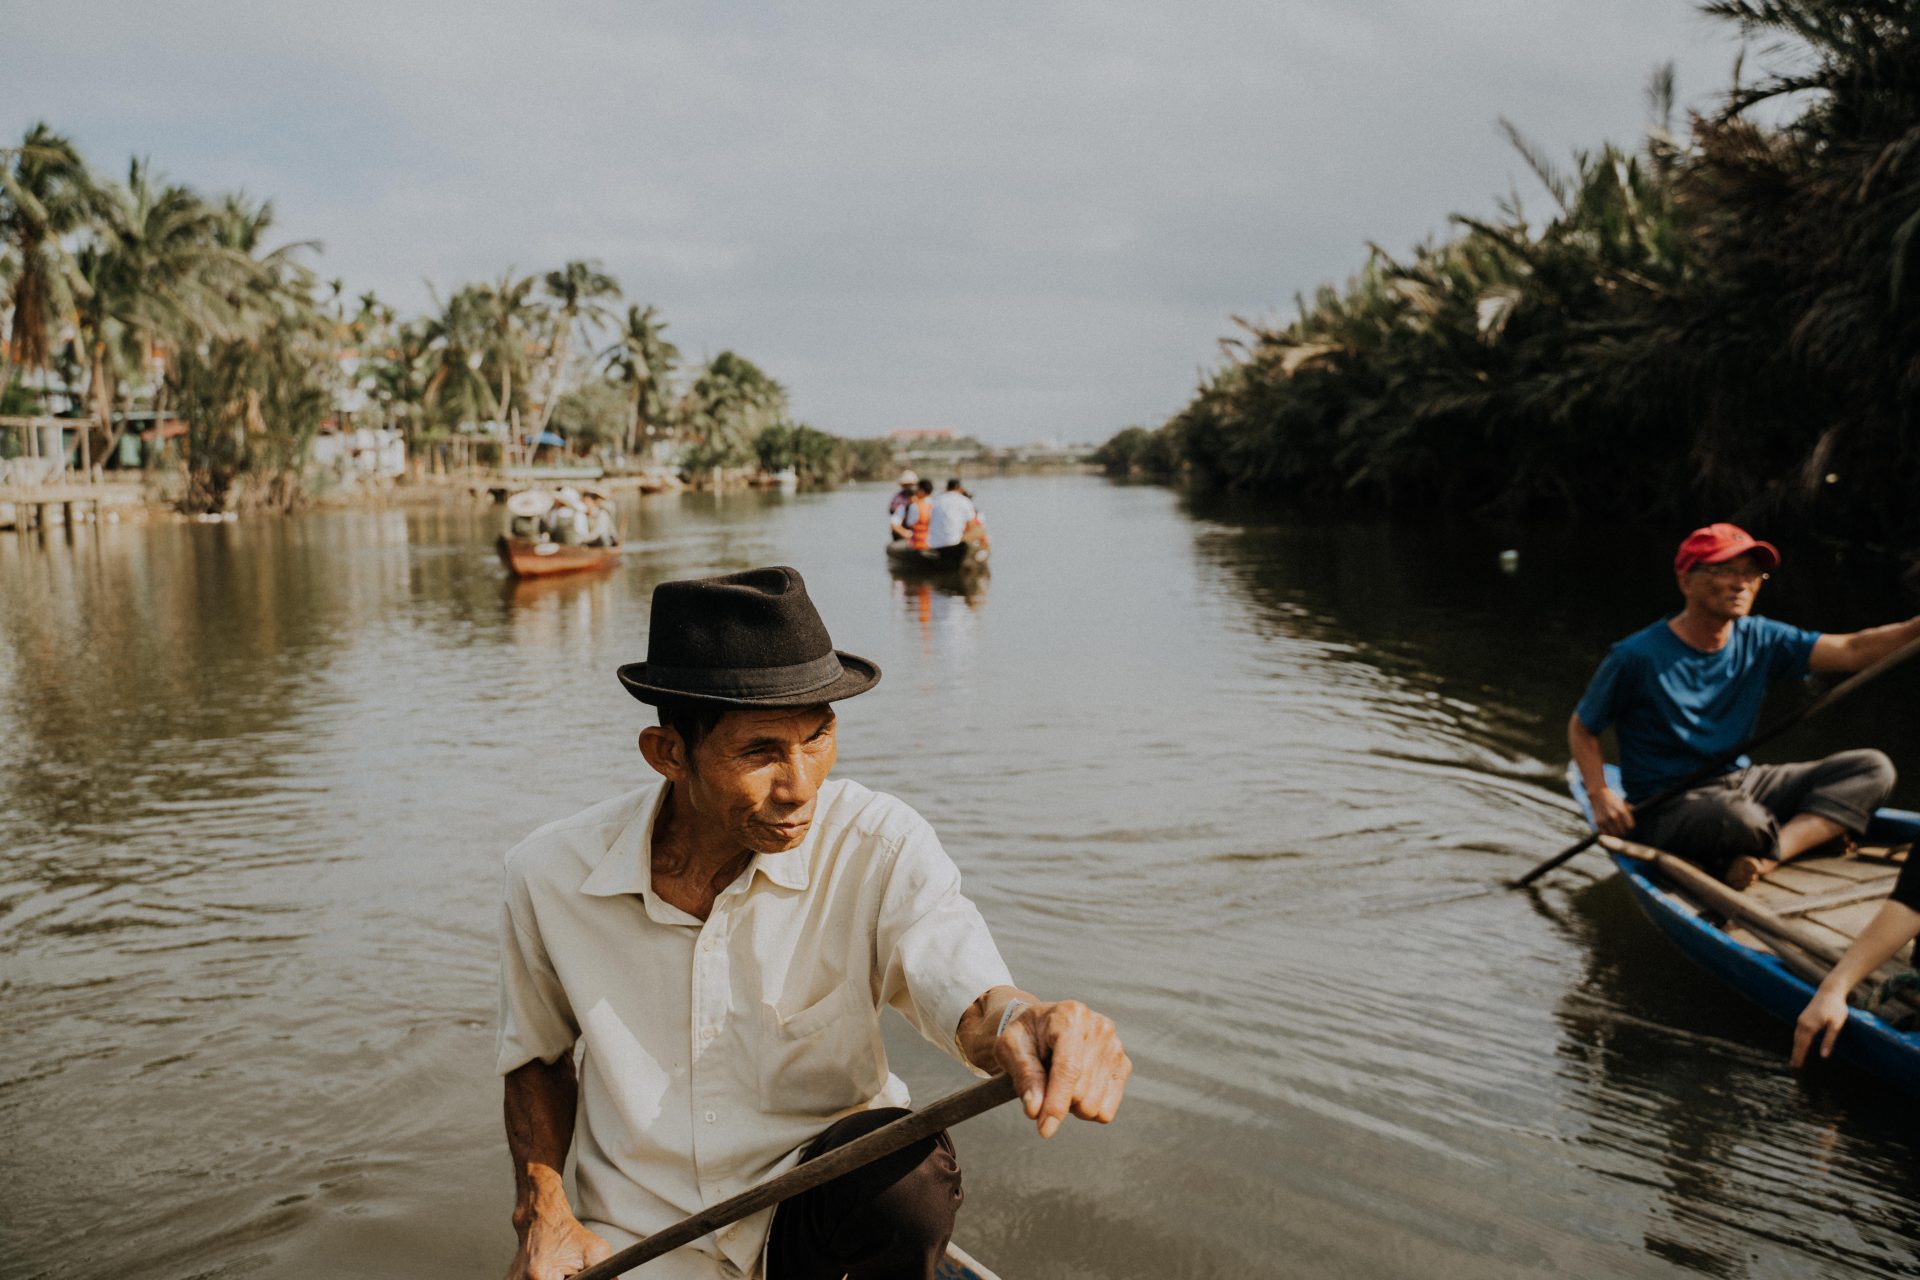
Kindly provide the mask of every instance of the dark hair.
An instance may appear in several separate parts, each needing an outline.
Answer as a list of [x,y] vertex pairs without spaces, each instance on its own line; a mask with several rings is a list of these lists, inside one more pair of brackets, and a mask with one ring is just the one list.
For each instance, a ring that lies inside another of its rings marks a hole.
[[933,482],[928,479],[920,479],[917,484],[917,491],[923,494],[931,494],[933,491]]
[[946,485],[947,491],[957,491],[962,490],[962,483],[960,479],[956,477],[948,480]]
[[727,708],[695,700],[662,697],[656,705],[659,726],[675,731],[682,740],[690,756],[704,738],[714,730],[727,712]]

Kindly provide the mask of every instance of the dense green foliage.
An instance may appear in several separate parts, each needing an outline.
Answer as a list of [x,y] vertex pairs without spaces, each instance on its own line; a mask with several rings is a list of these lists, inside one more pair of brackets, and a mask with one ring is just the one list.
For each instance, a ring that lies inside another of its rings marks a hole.
[[656,308],[630,304],[619,314],[620,285],[595,262],[577,260],[540,275],[503,275],[457,288],[426,315],[405,320],[371,292],[349,300],[340,281],[322,282],[309,264],[315,244],[266,245],[273,210],[235,195],[212,201],[134,161],[124,185],[98,180],[71,142],[42,122],[0,154],[0,401],[7,412],[43,414],[50,403],[81,402],[88,426],[73,453],[110,458],[135,411],[185,421],[186,506],[203,511],[228,506],[243,475],[256,501],[295,505],[311,441],[326,423],[399,429],[415,458],[525,462],[546,429],[614,466],[677,464],[690,469],[794,466],[811,483],[879,473],[870,442],[848,442],[790,422],[786,389],[746,358],[725,350],[682,379],[680,357]]
[[824,486],[851,480],[868,480],[892,477],[897,462],[894,443],[885,439],[848,440],[801,424],[776,424],[763,429],[753,442],[754,454],[762,470],[772,473],[792,467],[803,485]]
[[[1281,499],[1386,509],[1448,508],[1503,515],[1788,520],[1828,535],[1909,545],[1920,539],[1920,450],[1912,430],[1920,378],[1920,0],[1721,0],[1706,11],[1742,24],[1777,70],[1728,94],[1715,110],[1672,132],[1670,75],[1655,77],[1655,123],[1637,152],[1602,146],[1561,170],[1513,136],[1553,203],[1549,217],[1536,224],[1512,201],[1493,219],[1456,218],[1457,233],[1399,260],[1379,248],[1345,286],[1320,288],[1287,324],[1248,323],[1188,406],[1154,433],[1131,427],[1106,444],[1101,459],[1113,473],[1177,475],[1258,489]],[[1753,119],[1762,103],[1789,119],[1774,125]]]

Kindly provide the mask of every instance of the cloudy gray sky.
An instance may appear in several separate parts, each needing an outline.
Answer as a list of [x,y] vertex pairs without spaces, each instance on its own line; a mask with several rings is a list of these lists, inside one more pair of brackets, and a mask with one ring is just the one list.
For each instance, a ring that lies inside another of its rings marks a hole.
[[96,167],[119,175],[133,153],[208,193],[237,187],[274,199],[286,237],[323,240],[322,271],[414,311],[464,281],[598,257],[634,300],[658,304],[690,358],[734,347],[788,385],[801,418],[846,435],[945,424],[993,441],[1102,438],[1129,422],[1155,423],[1183,404],[1234,314],[1274,315],[1301,291],[1354,270],[1369,239],[1396,251],[1443,229],[1449,212],[1485,212],[1511,187],[1536,196],[1495,123],[1504,114],[1552,152],[1639,136],[1649,72],[1674,61],[1683,101],[1705,105],[1729,78],[1737,34],[1681,0],[1217,0],[943,5],[826,0],[805,4],[418,0],[212,3],[207,0],[0,0],[0,130],[14,140],[38,117],[73,137]]

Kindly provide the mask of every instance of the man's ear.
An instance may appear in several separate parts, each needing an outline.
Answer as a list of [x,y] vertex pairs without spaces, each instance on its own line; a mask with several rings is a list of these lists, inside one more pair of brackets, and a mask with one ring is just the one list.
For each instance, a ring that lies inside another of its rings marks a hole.
[[638,741],[640,750],[650,767],[670,781],[685,781],[691,772],[690,754],[677,731],[657,725],[642,729]]

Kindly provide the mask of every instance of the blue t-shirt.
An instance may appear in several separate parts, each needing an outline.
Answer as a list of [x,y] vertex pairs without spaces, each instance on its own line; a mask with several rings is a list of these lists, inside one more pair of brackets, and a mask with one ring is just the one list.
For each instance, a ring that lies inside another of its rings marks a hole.
[[[1595,735],[1614,725],[1619,742],[1622,776],[1628,803],[1641,803],[1733,749],[1753,733],[1769,680],[1806,677],[1811,650],[1821,634],[1759,616],[1736,618],[1728,644],[1716,652],[1701,652],[1679,639],[1664,618],[1616,643],[1596,672],[1575,711],[1582,724]],[[1750,762],[1743,755],[1727,768],[1743,768]]]

